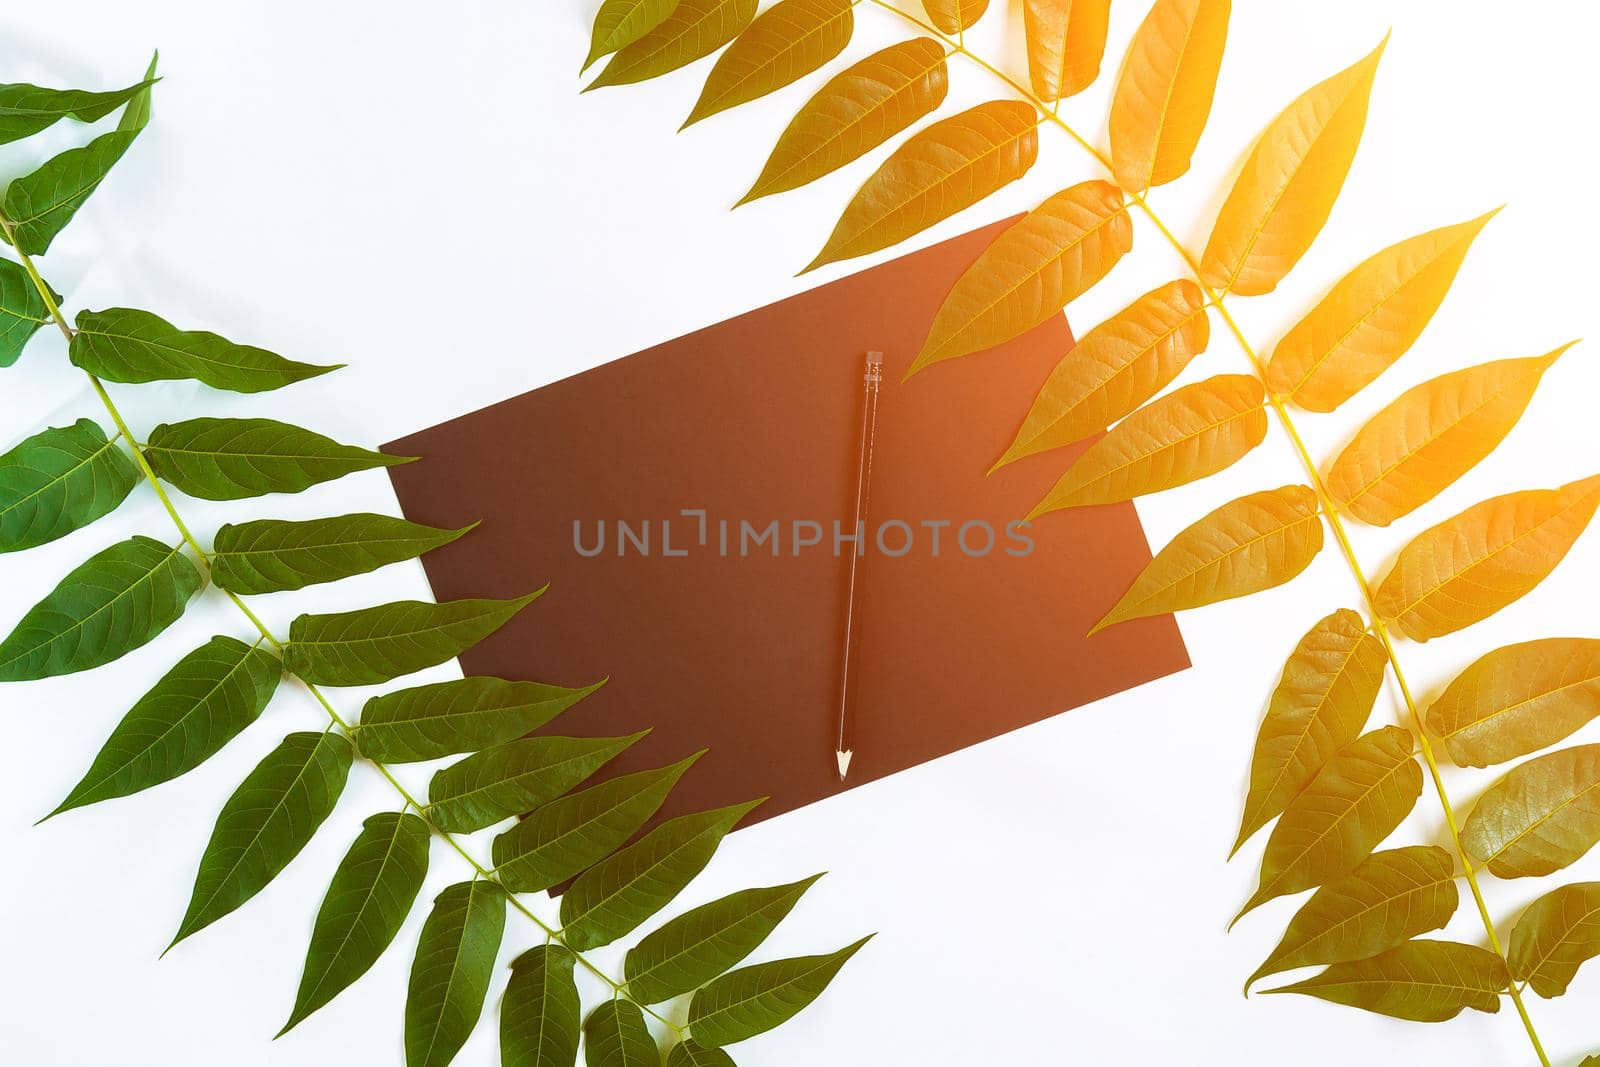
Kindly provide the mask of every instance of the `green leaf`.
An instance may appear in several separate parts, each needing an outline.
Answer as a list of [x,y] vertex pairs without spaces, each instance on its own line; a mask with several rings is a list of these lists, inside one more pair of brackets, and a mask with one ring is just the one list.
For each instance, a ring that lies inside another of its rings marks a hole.
[[224,524],[217,532],[213,543],[212,580],[220,587],[243,595],[291,590],[369,572],[390,564],[410,559],[454,541],[473,529],[477,523],[453,530],[430,527],[381,514],[360,513],[305,521],[260,520],[239,524]]
[[787,959],[743,968],[720,977],[696,993],[689,1010],[688,1025],[698,1043],[716,1048],[742,1041],[772,1029],[794,1017],[822,993],[845,963],[870,940],[872,934],[832,954]]
[[33,172],[11,182],[3,197],[3,213],[11,221],[16,244],[29,255],[42,255],[137,138],[137,130],[119,130],[101,135],[82,147],[69,149],[50,159]]
[[0,552],[16,551],[48,543],[88,525],[118,507],[140,480],[132,460],[93,422],[83,418],[70,427],[52,427],[30,437],[0,457]]
[[585,1067],[661,1067],[661,1054],[645,1023],[641,1009],[632,1001],[613,999],[602,1004],[589,1015],[583,1026]]
[[545,805],[495,838],[491,851],[500,882],[511,892],[538,892],[570,879],[613,852],[638,830],[659,808],[682,775],[704,754],[704,750],[673,765],[614,778]]
[[30,680],[87,670],[110,662],[152,640],[181,616],[189,599],[203,586],[203,577],[179,550],[146,537],[136,536],[101,551],[68,574],[55,589],[29,611],[0,646],[0,681]]
[[1363,731],[1383,682],[1387,659],[1381,640],[1368,632],[1359,614],[1344,608],[1322,619],[1301,639],[1285,666],[1257,737],[1243,819],[1230,857],[1260,828],[1283,812],[1291,800],[1305,788],[1338,750],[1354,741]]
[[1413,738],[1404,728],[1389,726],[1370,732],[1341,750],[1288,805],[1269,839],[1262,862],[1259,888],[1233,921],[1267,901],[1315,887],[1348,874],[1399,825],[1414,806],[1422,790],[1422,771],[1412,754]]
[[642,737],[649,731],[624,737],[600,738],[540,737],[514,741],[482,751],[437,772],[430,781],[428,811],[432,821],[444,831],[470,833],[535,808],[566,793]]
[[276,689],[282,674],[280,662],[265,650],[225,636],[217,636],[182,659],[137,702],[116,727],[85,775],[50,815],[100,801],[130,795],[182,775],[205,761],[262,714]]
[[1500,1009],[1500,995],[1509,985],[1505,963],[1497,954],[1474,946],[1444,941],[1420,940],[1408,942],[1371,959],[1337,964],[1304,981],[1264,992],[1271,993],[1299,993],[1401,1019],[1422,1022],[1441,1022],[1452,1018],[1468,1007],[1492,1014]]
[[532,948],[512,962],[512,972],[501,1009],[500,1042],[502,1067],[572,1067],[576,1064],[580,1033],[581,1006],[574,976],[575,956],[562,946],[549,944]]
[[465,1042],[479,1019],[504,931],[506,895],[498,885],[483,879],[454,884],[440,893],[423,927],[410,976],[405,1011],[404,1041],[407,1067],[446,1067]]
[[720,1049],[703,1047],[690,1040],[685,1040],[672,1048],[667,1057],[666,1067],[736,1067],[735,1063],[727,1053]]
[[[20,264],[8,259],[0,259],[0,367],[8,367],[15,364],[31,337],[52,318],[49,309],[28,273]],[[59,295],[52,294],[59,302]]]
[[270,493],[295,493],[354,472],[410,462],[416,457],[395,457],[340,443],[309,430],[268,419],[198,418],[179,423],[158,425],[149,435],[145,455],[156,475],[191,496],[212,500],[244,499]]
[[75,317],[76,332],[69,346],[69,360],[76,366],[103,379],[123,383],[144,383],[161,380],[193,379],[218,389],[247,393],[267,391],[338,369],[335,365],[322,366],[292,361],[259,348],[236,344],[210,332],[180,330],[150,312],[126,308],[113,308],[98,312],[82,311]]
[[696,989],[742,961],[766,939],[821,874],[785,885],[743,890],[694,909],[668,922],[629,951],[624,965],[629,996],[643,1003],[659,1003]]
[[335,733],[292,732],[250,772],[223,807],[201,859],[188,908],[170,947],[238,908],[266,886],[300,852],[334,808],[346,781],[354,755],[348,742]]
[[1462,828],[1462,843],[1469,855],[1501,879],[1544,876],[1573,864],[1600,841],[1600,744],[1588,744],[1550,753],[1518,765],[1481,795]]
[[579,74],[586,71],[598,59],[613,53],[637,40],[660,24],[676,7],[679,0],[604,0],[596,15],[592,30],[590,49]]
[[1296,914],[1279,944],[1246,983],[1246,988],[1263,977],[1297,968],[1367,959],[1395,947],[1420,934],[1446,926],[1459,904],[1454,860],[1450,853],[1436,846],[1410,846],[1372,854],[1345,877],[1318,889]]
[[1426,711],[1427,726],[1440,737],[1452,760],[1460,766],[1486,767],[1543,749],[1574,733],[1600,714],[1600,639],[1552,638],[1512,644],[1487,653],[1455,678]]
[[543,726],[605,683],[570,689],[538,683],[511,681],[490,677],[471,677],[453,681],[419,686],[371,698],[365,705],[355,735],[359,748],[372,758],[385,763],[416,762],[464,752],[477,751],[521,736]]
[[608,944],[636,929],[667,905],[709,862],[727,833],[764,799],[669,819],[632,844],[606,859],[581,875],[561,898],[561,916],[564,942],[577,951],[584,951]]
[[1528,982],[1541,997],[1549,998],[1564,995],[1582,963],[1600,955],[1600,882],[1583,882],[1563,886],[1537,899],[1523,912],[1511,934],[1508,956],[1512,975],[1519,981]]
[[46,129],[61,119],[68,117],[87,123],[99,121],[154,82],[148,76],[145,80],[122,89],[102,92],[71,89],[50,89],[23,83],[0,84],[0,144],[16,141]]
[[283,650],[289,671],[314,684],[359,685],[380,683],[451,659],[493,633],[544,592],[544,588],[512,600],[472,599],[434,603],[415,601],[399,601],[339,614],[301,615],[291,623],[290,640]]
[[155,77],[159,59],[159,50],[153,53],[145,75],[145,80],[135,92],[118,124],[118,130],[134,133],[140,132],[147,127],[151,117],[153,86],[159,79]]
[[427,872],[430,829],[423,820],[412,814],[389,812],[371,816],[337,868],[317,915],[294,1007],[279,1037],[366,973],[393,940],[416,898]]

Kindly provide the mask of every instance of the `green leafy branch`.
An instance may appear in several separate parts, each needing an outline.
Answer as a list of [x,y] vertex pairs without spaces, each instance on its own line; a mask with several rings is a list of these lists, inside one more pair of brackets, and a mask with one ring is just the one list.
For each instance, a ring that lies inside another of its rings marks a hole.
[[[697,758],[577,788],[640,737],[584,738],[532,734],[595,690],[476,677],[373,696],[356,723],[339,713],[322,687],[378,684],[454,658],[526,609],[544,590],[509,601],[402,602],[293,620],[287,640],[271,631],[243,598],[362,574],[452,543],[474,527],[445,531],[382,515],[358,514],[295,522],[266,519],[219,528],[209,550],[193,535],[166,488],[217,501],[296,491],[354,472],[405,462],[275,420],[196,418],[155,427],[140,443],[105,386],[187,378],[234,392],[270,391],[338,369],[304,364],[206,332],[179,330],[150,312],[120,307],[67,318],[35,263],[149,122],[155,63],[141,82],[111,93],[0,85],[0,142],[31,135],[66,116],[90,123],[123,108],[118,128],[10,183],[0,201],[0,233],[17,258],[0,260],[0,366],[10,366],[36,331],[53,322],[117,430],[110,438],[91,420],[39,432],[0,457],[0,553],[52,542],[112,512],[141,481],[151,488],[181,539],[176,547],[140,535],[100,551],[66,577],[0,643],[0,681],[34,680],[98,667],[157,638],[207,584],[217,587],[255,630],[253,645],[221,634],[182,658],[123,718],[82,779],[48,816],[143,790],[193,770],[263,713],[285,674],[299,682],[328,716],[322,732],[290,733],[246,778],[222,807],[173,946],[246,903],[293,859],[335,807],[356,758],[375,768],[397,793],[401,809],[371,816],[336,870],[315,922],[287,1032],[367,971],[392,941],[421,889],[434,836],[467,862],[473,876],[442,891],[422,928],[404,1013],[408,1067],[441,1067],[454,1057],[481,1015],[509,904],[537,927],[546,941],[517,957],[500,1015],[503,1063],[574,1064],[582,1042],[589,1067],[626,1067],[661,1060],[647,1014],[673,1038],[667,1063],[679,1067],[732,1064],[722,1048],[781,1025],[815,999],[865,940],[830,954],[740,967],[818,878],[731,894],[672,919],[630,949],[619,981],[585,955],[632,933],[662,911],[710,861],[721,840],[758,801],[670,819],[637,836]],[[389,765],[464,754],[434,775],[422,802]],[[529,813],[493,840],[494,867],[483,866],[458,838]],[[546,922],[518,896],[567,884],[557,925]],[[573,973],[580,967],[605,984],[613,996],[584,1017]],[[688,996],[683,1024],[657,1007]]]

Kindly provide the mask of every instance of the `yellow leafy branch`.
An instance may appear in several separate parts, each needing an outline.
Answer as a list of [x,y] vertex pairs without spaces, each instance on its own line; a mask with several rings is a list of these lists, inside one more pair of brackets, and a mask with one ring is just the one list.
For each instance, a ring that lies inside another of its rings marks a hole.
[[[1315,461],[1299,433],[1282,397],[1268,390],[1268,401],[1308,476],[1324,514],[1368,608],[1371,629],[1381,640],[1412,724],[1411,730],[1425,761],[1454,845],[1492,950],[1504,960],[1507,954],[1482,894],[1476,871],[1462,843],[1458,820],[1387,624],[1376,607],[1371,584],[1350,540],[1340,508],[1329,493]],[[1024,85],[964,45],[923,20],[883,0],[867,1],[941,40],[951,53],[960,55],[1007,86],[1014,94],[1034,105],[1044,117],[1093,158],[1109,174],[1116,176],[1112,161]],[[1152,207],[1142,192],[1128,195],[1128,205],[1139,210],[1181,258],[1200,285],[1210,305],[1215,307],[1257,376],[1265,384],[1265,364],[1225,304],[1225,296],[1204,281],[1201,264]],[[1516,982],[1509,981],[1506,987],[1542,1066],[1551,1065]]]

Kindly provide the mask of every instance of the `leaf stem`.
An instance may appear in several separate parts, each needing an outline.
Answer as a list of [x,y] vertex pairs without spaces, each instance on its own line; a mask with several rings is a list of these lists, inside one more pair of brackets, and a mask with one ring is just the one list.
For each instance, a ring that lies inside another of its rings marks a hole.
[[[493,871],[484,867],[451,833],[440,828],[385,763],[363,755],[354,740],[350,723],[342,717],[319,687],[287,670],[312,696],[329,717],[328,729],[339,728],[365,762],[371,764],[428,826],[431,832],[442,839],[472,867],[476,876],[500,885],[511,905],[533,923],[548,937],[571,951],[577,962],[612,990],[614,997],[632,1000],[625,988],[587,959],[585,955],[565,943],[561,931],[547,924],[501,883]],[[209,574],[212,555],[200,545],[182,518],[100,379],[88,371],[84,372],[120,434],[130,442],[135,461],[175,528]],[[0,227],[50,312],[51,318],[70,346],[75,333],[61,311],[48,285],[42,279],[30,255],[18,244],[13,222],[0,210]],[[285,645],[238,594],[225,589],[221,590],[280,657]],[[633,1001],[643,1012],[653,1017],[681,1040],[687,1029],[669,1020],[644,1003]]]
[[[1374,632],[1380,639],[1399,688],[1444,815],[1453,844],[1493,952],[1505,959],[1506,953],[1484,899],[1475,870],[1462,843],[1459,824],[1430,741],[1386,623],[1377,610],[1370,583],[1352,545],[1340,511],[1327,489],[1314,459],[1305,444],[1282,398],[1268,391],[1269,402],[1306,471],[1351,572],[1367,604]],[[928,23],[884,0],[870,2],[931,34],[1000,81],[1041,112],[1108,172],[1114,173],[1110,159],[1025,86]],[[1210,304],[1215,307],[1263,385],[1265,365],[1225,304],[1224,297],[1203,281],[1198,261],[1140,193],[1128,193],[1129,201],[1151,221],[1194,276]],[[1550,1067],[1550,1063],[1516,983],[1508,979],[1507,988],[1542,1067]]]

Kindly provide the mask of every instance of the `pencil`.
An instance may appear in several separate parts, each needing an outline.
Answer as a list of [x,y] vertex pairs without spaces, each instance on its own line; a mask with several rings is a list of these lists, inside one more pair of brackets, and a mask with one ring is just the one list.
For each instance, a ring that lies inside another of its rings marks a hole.
[[865,519],[868,511],[877,416],[878,396],[882,380],[883,353],[869,350],[866,354],[863,382],[864,400],[858,454],[853,530],[859,538],[850,554],[847,572],[846,598],[838,713],[838,729],[836,753],[838,771],[841,782],[846,778],[853,754],[849,739],[849,679],[853,653],[855,601],[859,558],[865,553],[866,537]]

